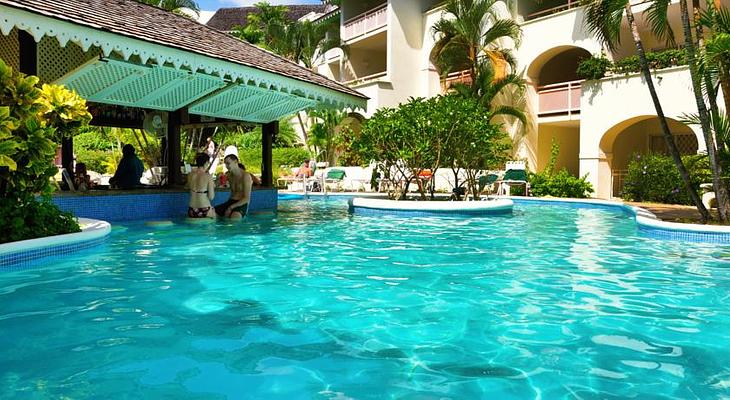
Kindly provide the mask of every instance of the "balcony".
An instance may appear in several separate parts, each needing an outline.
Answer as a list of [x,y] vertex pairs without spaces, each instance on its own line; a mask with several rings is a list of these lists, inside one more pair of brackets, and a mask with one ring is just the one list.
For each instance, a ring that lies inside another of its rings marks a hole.
[[581,86],[582,80],[567,82],[542,86],[537,89],[539,100],[538,116],[564,115],[572,116],[571,115],[580,113],[580,106],[582,90]]
[[345,22],[342,31],[342,41],[348,41],[368,34],[386,26],[387,24],[387,12],[388,6],[387,3],[381,6],[354,17]]
[[381,80],[387,76],[387,71],[383,71],[377,73],[353,79],[348,80],[340,83],[353,87],[355,87],[362,84]]
[[448,74],[447,76],[441,79],[441,85],[442,93],[447,92],[453,85],[458,83],[467,84],[467,85],[471,84],[471,77],[468,70],[462,70],[464,71],[459,71]]
[[578,7],[581,5],[581,2],[576,0],[568,0],[567,3],[562,4],[537,11],[527,14],[524,18],[525,21],[528,21],[547,16]]

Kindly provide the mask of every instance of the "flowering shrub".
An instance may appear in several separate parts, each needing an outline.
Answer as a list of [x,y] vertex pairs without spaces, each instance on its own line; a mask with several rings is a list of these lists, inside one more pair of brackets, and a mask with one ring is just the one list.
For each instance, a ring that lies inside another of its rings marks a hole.
[[[631,201],[657,202],[671,204],[692,204],[691,200],[683,186],[682,180],[674,163],[669,156],[659,154],[637,155],[633,156],[628,166],[628,171],[621,195],[623,199]],[[689,155],[682,158],[689,172],[693,186],[698,190],[700,183],[711,182],[711,173],[708,160],[706,155]]]

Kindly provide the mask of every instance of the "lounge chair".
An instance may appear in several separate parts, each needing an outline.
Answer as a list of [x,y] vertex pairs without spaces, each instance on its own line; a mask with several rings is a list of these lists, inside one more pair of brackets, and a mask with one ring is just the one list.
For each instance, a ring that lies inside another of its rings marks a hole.
[[501,180],[495,181],[498,185],[498,195],[510,196],[511,186],[518,186],[525,185],[525,195],[529,195],[529,191],[530,187],[527,178],[526,166],[524,162],[518,161],[506,162],[505,172]]
[[342,182],[346,175],[346,171],[339,169],[332,169],[328,170],[324,180],[324,186],[335,184],[335,190],[341,189]]
[[489,174],[480,176],[478,179],[478,189],[480,194],[486,190],[486,194],[488,195],[493,193],[495,189],[495,183],[500,179],[498,174],[491,173]]

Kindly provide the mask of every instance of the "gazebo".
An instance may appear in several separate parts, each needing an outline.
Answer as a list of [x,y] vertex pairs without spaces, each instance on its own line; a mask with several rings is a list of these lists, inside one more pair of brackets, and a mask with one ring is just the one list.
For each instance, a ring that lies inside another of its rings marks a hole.
[[[64,84],[86,98],[92,111],[96,106],[107,111],[95,113],[92,124],[121,127],[142,128],[142,119],[146,111],[154,110],[167,113],[165,156],[169,173],[168,180],[172,185],[181,183],[181,129],[191,126],[202,127],[242,122],[262,124],[262,182],[264,187],[272,187],[272,144],[280,118],[310,107],[365,108],[367,98],[359,93],[278,56],[187,18],[132,0],[0,0],[0,56],[7,64],[24,73],[40,76],[41,81]],[[62,164],[68,169],[73,162],[73,142],[67,139],[62,146]]]

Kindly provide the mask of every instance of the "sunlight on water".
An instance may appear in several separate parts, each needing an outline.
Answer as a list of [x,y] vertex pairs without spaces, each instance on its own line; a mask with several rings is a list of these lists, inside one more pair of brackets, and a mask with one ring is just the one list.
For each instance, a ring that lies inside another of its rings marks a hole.
[[127,398],[406,399],[700,398],[729,398],[730,384],[729,246],[654,240],[641,235],[628,215],[606,209],[516,205],[514,215],[477,218],[416,218],[351,216],[343,200],[281,201],[278,215],[253,216],[240,223],[189,224],[179,220],[169,227],[151,227],[138,223],[115,227],[108,243],[60,261],[46,261],[26,270],[1,273],[0,294],[0,398]]

